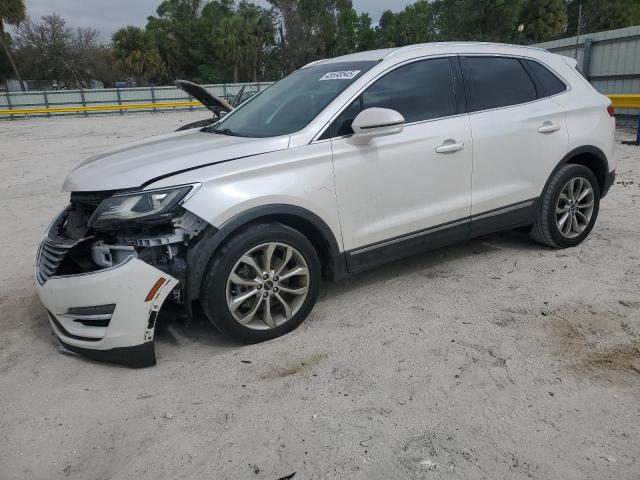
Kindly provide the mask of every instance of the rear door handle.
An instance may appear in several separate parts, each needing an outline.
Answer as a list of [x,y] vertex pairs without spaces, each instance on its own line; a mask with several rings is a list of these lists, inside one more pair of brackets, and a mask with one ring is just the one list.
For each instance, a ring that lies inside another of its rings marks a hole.
[[543,134],[552,133],[556,131],[560,130],[561,126],[560,125],[549,122],[544,122],[537,130],[537,132]]
[[438,153],[446,154],[447,153],[452,153],[461,150],[465,148],[464,142],[452,143],[455,141],[446,141],[441,145],[434,150]]

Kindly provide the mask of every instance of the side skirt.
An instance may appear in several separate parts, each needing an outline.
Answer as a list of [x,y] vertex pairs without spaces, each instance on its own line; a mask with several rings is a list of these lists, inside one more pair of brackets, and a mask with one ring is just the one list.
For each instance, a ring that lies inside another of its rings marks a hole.
[[526,201],[520,202],[504,207],[479,214],[474,215],[470,218],[471,222],[470,235],[472,237],[483,235],[499,231],[521,227],[533,224],[536,215],[538,199],[531,199]]
[[537,199],[531,199],[465,218],[372,244],[345,252],[348,273],[356,273],[395,260],[463,241],[467,239],[499,231],[531,225],[535,219],[537,204]]

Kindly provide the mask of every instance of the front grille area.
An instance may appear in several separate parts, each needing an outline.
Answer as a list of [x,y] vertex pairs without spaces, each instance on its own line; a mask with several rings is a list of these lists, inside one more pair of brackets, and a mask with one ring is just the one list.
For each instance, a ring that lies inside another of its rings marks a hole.
[[36,275],[39,282],[43,284],[52,276],[56,274],[62,262],[69,251],[75,245],[73,244],[68,245],[56,243],[46,240],[41,243],[36,264]]

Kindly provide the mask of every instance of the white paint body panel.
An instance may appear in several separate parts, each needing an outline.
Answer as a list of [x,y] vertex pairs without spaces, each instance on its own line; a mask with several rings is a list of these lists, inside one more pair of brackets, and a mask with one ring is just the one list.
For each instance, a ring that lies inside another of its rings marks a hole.
[[302,207],[319,216],[331,229],[339,245],[342,246],[342,238],[336,200],[331,147],[330,142],[322,142],[302,147],[294,148],[210,166],[163,179],[150,185],[149,189],[181,184],[192,183],[196,177],[202,185],[196,193],[184,203],[184,207],[215,226],[220,226],[235,216],[253,207],[265,205],[284,204]]
[[90,191],[115,190],[139,187],[152,178],[174,174],[178,171],[235,158],[248,156],[286,149],[289,141],[289,136],[263,139],[235,137],[201,132],[199,128],[173,133],[134,143],[113,151],[87,159],[71,172],[63,186],[64,191]]
[[[568,151],[568,137],[564,110],[551,97],[525,104],[469,114],[473,136],[473,151],[472,214],[477,214],[526,200],[539,197],[546,182],[553,169]],[[545,124],[551,124],[560,128],[550,133],[539,133],[538,129]]]
[[[149,316],[152,310],[159,310],[167,296],[178,283],[176,279],[138,259],[132,258],[116,267],[87,274],[49,278],[42,286],[36,281],[36,289],[42,303],[69,333],[83,337],[100,338],[100,341],[87,341],[71,338],[65,335],[50,321],[51,328],[64,343],[86,349],[104,350],[139,345],[153,339],[154,329],[147,330]],[[107,328],[90,327],[64,317],[70,308],[113,304],[117,305]],[[145,298],[160,277],[167,279],[151,301],[146,302]]]
[[[411,232],[469,216],[471,205],[472,142],[468,115],[462,115],[445,119],[407,125],[401,133],[385,137],[375,138],[365,145],[354,145],[346,138],[332,141],[339,210],[341,219],[345,249],[349,250]],[[435,149],[447,141],[465,142],[465,149],[447,154],[438,154]]]

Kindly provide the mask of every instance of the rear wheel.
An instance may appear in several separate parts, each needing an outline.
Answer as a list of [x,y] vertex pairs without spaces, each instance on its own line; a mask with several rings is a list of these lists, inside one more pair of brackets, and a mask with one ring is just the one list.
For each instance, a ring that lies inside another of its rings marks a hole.
[[564,248],[574,246],[582,242],[589,234],[595,223],[599,209],[600,191],[596,177],[590,169],[581,165],[567,164],[560,168],[552,177],[542,194],[537,218],[531,230],[531,235],[534,240],[545,245],[557,248]]
[[285,334],[296,328],[309,314],[317,299],[320,279],[320,265],[317,253],[306,237],[295,230],[280,224],[253,225],[232,236],[214,256],[205,272],[201,295],[203,308],[207,316],[224,335],[236,341],[254,343],[271,339]]

